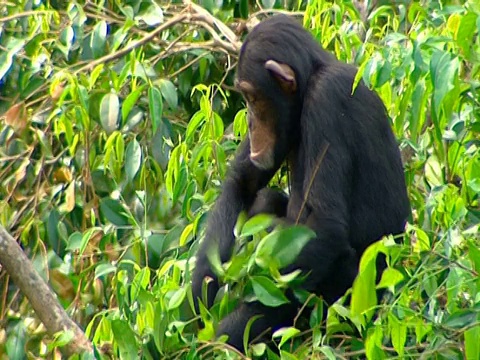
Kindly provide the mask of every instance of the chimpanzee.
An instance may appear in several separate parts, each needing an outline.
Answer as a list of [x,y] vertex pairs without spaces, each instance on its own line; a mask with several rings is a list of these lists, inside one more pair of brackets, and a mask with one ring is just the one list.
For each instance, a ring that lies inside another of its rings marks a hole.
[[[208,276],[213,279],[208,286],[208,301],[207,306],[211,306],[218,287],[218,282],[206,256],[209,249],[218,251],[222,262],[229,261],[234,243],[233,229],[240,211],[255,209],[253,213],[264,211],[286,217],[286,221],[304,223],[316,232],[318,237],[307,243],[294,263],[286,268],[285,272],[300,269],[309,275],[303,285],[306,290],[320,294],[329,305],[341,297],[352,284],[356,276],[361,255],[370,244],[389,234],[402,234],[410,210],[400,153],[381,99],[361,82],[353,89],[356,68],[340,62],[332,55],[325,51],[301,25],[286,15],[276,15],[258,24],[247,37],[241,48],[236,77],[236,86],[247,101],[248,136],[240,145],[228,175],[223,184],[222,192],[209,216],[205,237],[199,248],[192,283],[195,300],[201,298],[202,281]],[[273,309],[258,302],[244,303],[222,321],[217,335],[227,334],[231,345],[241,349],[243,332],[248,321],[253,315],[264,315],[254,322],[250,335],[251,340],[268,328],[274,329],[292,324],[299,305],[293,302]],[[290,199],[265,187],[284,161],[289,166]]]

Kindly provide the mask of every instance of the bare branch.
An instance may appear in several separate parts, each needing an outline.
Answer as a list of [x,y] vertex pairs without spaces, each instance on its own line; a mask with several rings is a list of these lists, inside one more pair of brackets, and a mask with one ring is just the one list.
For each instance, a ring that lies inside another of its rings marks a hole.
[[231,29],[222,22],[214,17],[209,12],[198,5],[193,3],[189,0],[185,0],[184,3],[194,10],[196,20],[203,22],[207,24],[212,28],[217,28],[221,35],[225,37],[234,49],[238,52],[241,46],[241,43]]
[[73,340],[65,346],[67,353],[71,354],[87,352],[92,353],[93,349],[91,344],[81,329],[69,317],[53,293],[43,279],[35,270],[32,264],[14,238],[0,225],[0,264],[4,267],[11,278],[28,299],[39,318],[45,326],[49,334],[53,335],[59,332],[71,331],[73,334]]
[[164,53],[171,53],[171,49],[184,50],[188,50],[196,48],[207,48],[215,51],[222,50],[232,55],[238,54],[241,44],[237,37],[230,28],[201,7],[187,0],[184,2],[185,7],[182,11],[164,23],[159,26],[153,31],[145,35],[139,40],[134,42],[114,53],[106,55],[88,63],[76,70],[75,73],[92,70],[96,66],[118,59],[126,55],[135,49],[146,44],[156,38],[158,34],[180,23],[191,25],[197,25],[202,27],[209,32],[213,39],[212,43],[203,43],[199,46],[192,42],[188,48],[182,47],[176,47],[175,44],[179,39],[174,40],[166,49]]
[[145,44],[153,39],[153,38],[166,29],[171,27],[178,23],[184,21],[188,17],[188,13],[182,12],[168,21],[164,23],[158,27],[153,31],[145,36],[141,39],[112,54],[109,54],[91,62],[76,70],[75,73],[78,73],[83,71],[90,70],[97,66],[101,64],[106,63],[119,58],[129,53],[133,50]]

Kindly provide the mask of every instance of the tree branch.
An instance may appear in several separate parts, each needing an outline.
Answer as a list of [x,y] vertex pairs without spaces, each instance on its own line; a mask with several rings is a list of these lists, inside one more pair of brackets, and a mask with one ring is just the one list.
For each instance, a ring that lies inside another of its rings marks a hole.
[[[85,71],[89,71],[97,66],[120,58],[126,55],[135,49],[151,41],[160,33],[180,23],[191,25],[196,24],[207,30],[213,38],[213,46],[223,50],[230,54],[235,55],[240,51],[241,44],[234,32],[225,24],[213,16],[208,11],[188,0],[184,0],[185,7],[181,12],[162,24],[139,40],[111,54],[109,54],[88,63],[76,70],[75,73],[79,73]],[[197,47],[194,42],[190,44],[192,49]],[[227,40],[222,40],[223,36]],[[169,47],[167,51],[172,50]]]
[[60,332],[71,331],[73,334],[73,339],[66,345],[65,349],[68,354],[73,354],[86,352],[93,353],[92,345],[83,332],[70,318],[46,283],[35,270],[32,264],[14,238],[0,225],[0,263],[18,287],[28,299],[35,312],[46,328],[50,335]]

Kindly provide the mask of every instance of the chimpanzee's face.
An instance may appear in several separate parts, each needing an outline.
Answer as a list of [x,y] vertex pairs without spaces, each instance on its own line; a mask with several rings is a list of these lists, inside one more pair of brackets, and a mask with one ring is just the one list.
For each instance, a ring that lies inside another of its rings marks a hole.
[[[255,166],[261,169],[271,169],[275,163],[275,148],[278,140],[279,130],[279,118],[285,115],[280,113],[282,109],[278,108],[269,93],[268,89],[261,89],[256,86],[254,78],[250,81],[240,77],[236,80],[236,86],[242,93],[247,103],[247,116],[250,146],[250,159]],[[284,96],[288,96],[294,93],[296,89],[296,84],[295,75],[293,71],[288,65],[279,63],[273,60],[266,61],[262,70],[268,72],[268,76],[272,76],[276,80],[275,83],[280,89]],[[273,93],[273,88],[269,91]]]
[[275,113],[272,109],[272,105],[266,97],[250,83],[246,81],[239,81],[236,86],[242,93],[247,103],[247,117],[250,146],[250,158],[254,165],[261,169],[269,169],[273,167],[274,163],[274,151],[276,139],[276,133],[275,129],[276,125]]

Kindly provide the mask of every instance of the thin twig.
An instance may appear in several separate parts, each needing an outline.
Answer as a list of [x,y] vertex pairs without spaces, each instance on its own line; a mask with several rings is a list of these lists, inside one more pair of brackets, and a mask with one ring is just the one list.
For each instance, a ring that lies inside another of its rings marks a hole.
[[112,54],[109,54],[95,60],[76,70],[75,73],[81,73],[79,72],[90,70],[97,66],[111,61],[122,57],[123,56],[129,54],[133,50],[147,43],[153,39],[156,35],[180,22],[181,22],[188,18],[188,13],[181,13],[164,23],[158,27],[156,29],[139,40]]
[[307,200],[309,194],[311,190],[312,185],[318,171],[322,162],[323,162],[324,157],[326,154],[329,147],[329,143],[326,143],[324,149],[320,155],[313,173],[310,179],[300,210],[296,220],[296,224],[298,224],[301,216],[304,210]]
[[222,40],[218,34],[215,30],[209,23],[202,20],[200,16],[196,15],[192,15],[192,19],[191,23],[197,25],[201,26],[207,30],[209,32],[213,39],[215,45],[228,51],[229,52],[236,53],[240,50],[240,45]]
[[35,15],[42,15],[55,14],[55,11],[51,10],[32,10],[30,11],[26,11],[21,13],[13,14],[12,15],[1,18],[0,19],[0,23],[3,23],[14,20],[24,17],[27,17]]
[[316,294],[311,293],[307,299],[302,305],[302,306],[299,311],[298,311],[296,316],[295,316],[293,324],[296,324],[302,313],[308,305],[311,299],[315,298],[316,296]]
[[440,257],[445,260],[449,262],[451,264],[455,265],[461,269],[465,271],[470,273],[472,276],[477,277],[479,276],[478,272],[463,265],[456,260],[451,259],[435,250],[431,250],[431,253],[438,257]]
[[237,52],[241,46],[241,42],[239,42],[237,37],[233,31],[221,21],[211,15],[208,11],[196,4],[195,4],[188,0],[184,1],[184,3],[193,9],[197,15],[197,20],[201,21],[207,24],[211,27],[217,28],[221,35],[225,37],[232,46]]
[[171,49],[179,43],[180,43],[180,40],[186,36],[189,33],[195,30],[195,28],[189,28],[187,29],[175,39],[168,44],[169,45],[165,48],[164,53],[166,53],[170,52]]
[[179,74],[184,71],[197,62],[201,59],[208,55],[208,52],[206,52],[196,57],[192,60],[177,70],[171,74],[168,74],[167,77],[168,79],[174,78]]
[[214,40],[210,40],[202,42],[195,42],[191,43],[187,42],[180,42],[171,48],[167,54],[167,52],[163,52],[158,55],[159,59],[164,59],[170,56],[174,53],[176,53],[200,49],[207,50],[210,52],[222,52],[226,54],[231,54],[227,50],[219,47]]

